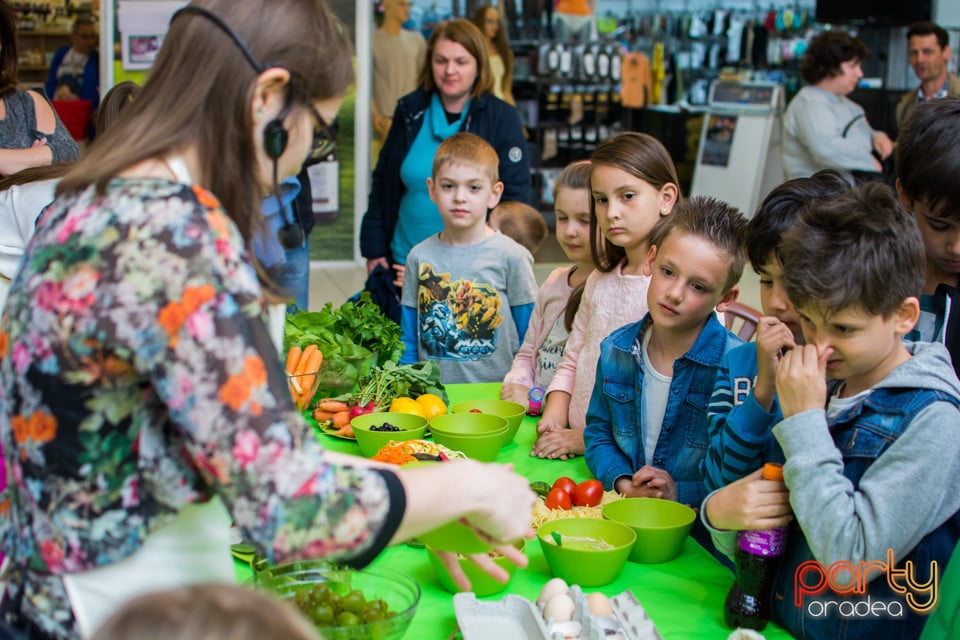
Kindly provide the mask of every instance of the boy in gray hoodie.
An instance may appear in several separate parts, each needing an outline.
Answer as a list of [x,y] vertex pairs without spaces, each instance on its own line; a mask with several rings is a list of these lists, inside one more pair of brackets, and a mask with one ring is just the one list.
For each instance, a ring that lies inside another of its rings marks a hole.
[[[812,205],[782,238],[783,285],[800,316],[806,344],[786,352],[777,367],[776,388],[784,418],[772,430],[785,455],[784,476],[795,521],[789,529],[771,604],[774,620],[798,638],[915,638],[938,597],[937,580],[960,535],[960,385],[944,345],[901,341],[917,320],[924,277],[924,248],[915,222],[884,184],[863,184],[832,200]],[[719,491],[748,496],[750,483],[763,482],[751,475]],[[715,542],[729,550],[733,532],[714,532]]]

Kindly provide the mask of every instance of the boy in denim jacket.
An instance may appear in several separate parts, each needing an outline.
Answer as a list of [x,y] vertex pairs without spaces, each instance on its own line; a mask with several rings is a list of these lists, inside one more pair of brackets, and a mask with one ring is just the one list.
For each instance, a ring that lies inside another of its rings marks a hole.
[[651,246],[643,269],[651,278],[647,296],[649,312],[641,320],[616,330],[602,342],[595,384],[585,420],[585,459],[590,471],[608,488],[629,496],[663,498],[698,507],[703,497],[703,484],[699,466],[708,445],[706,410],[722,355],[743,341],[724,328],[713,309],[723,312],[740,292],[737,287],[746,259],[744,244],[746,221],[739,211],[713,198],[696,197],[678,203],[671,215],[661,218],[651,235]]
[[[918,228],[885,185],[868,182],[826,202],[812,205],[783,237],[781,248],[785,288],[800,316],[806,344],[784,354],[777,367],[776,390],[783,418],[772,430],[785,455],[784,478],[795,520],[790,528],[771,603],[773,619],[799,638],[914,638],[926,619],[916,611],[933,604],[937,594],[930,579],[945,566],[960,534],[960,385],[943,344],[903,342],[919,316],[919,295],[924,283],[924,249]],[[735,531],[714,534],[718,547],[730,548]],[[722,489],[731,492],[752,481],[749,476]]]

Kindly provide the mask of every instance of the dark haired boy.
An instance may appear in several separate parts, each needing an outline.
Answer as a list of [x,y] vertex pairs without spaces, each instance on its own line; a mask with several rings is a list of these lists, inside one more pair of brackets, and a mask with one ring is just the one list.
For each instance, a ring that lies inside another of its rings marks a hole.
[[627,496],[664,498],[698,507],[704,495],[700,464],[708,443],[706,408],[723,354],[743,342],[720,323],[714,310],[723,311],[737,298],[739,281],[746,259],[743,243],[746,220],[737,210],[713,198],[695,197],[678,203],[671,214],[660,219],[653,231],[644,270],[651,278],[647,294],[649,312],[642,319],[616,330],[602,342],[595,384],[586,416],[585,459],[589,470],[607,487]]
[[949,558],[960,534],[960,437],[960,386],[943,345],[903,341],[919,315],[918,295],[923,286],[924,246],[915,224],[884,185],[867,183],[829,201],[810,206],[783,236],[784,287],[801,318],[806,344],[786,352],[777,367],[776,388],[783,419],[772,431],[785,456],[784,477],[794,515],[771,601],[773,619],[799,638],[916,638],[926,618],[916,612],[935,604],[934,574]]
[[951,355],[955,370],[960,372],[960,245],[960,124],[960,97],[950,97],[916,104],[900,134],[896,152],[897,179],[896,184],[900,202],[914,214],[926,254],[925,280],[920,303],[920,318],[915,328],[906,338],[913,340],[944,342]]
[[[823,170],[808,178],[798,178],[787,181],[770,192],[747,225],[746,249],[751,265],[760,278],[760,302],[763,315],[758,324],[755,340],[729,351],[722,360],[708,411],[710,445],[702,464],[706,492],[711,492],[760,469],[765,461],[782,461],[782,454],[774,443],[771,430],[781,417],[775,393],[775,373],[781,354],[803,342],[800,320],[783,287],[783,268],[779,255],[781,235],[792,227],[803,208],[810,203],[832,198],[848,190],[854,184],[851,176],[831,170]],[[729,507],[738,508],[748,506],[744,500],[735,500]],[[721,512],[715,516],[723,519]]]

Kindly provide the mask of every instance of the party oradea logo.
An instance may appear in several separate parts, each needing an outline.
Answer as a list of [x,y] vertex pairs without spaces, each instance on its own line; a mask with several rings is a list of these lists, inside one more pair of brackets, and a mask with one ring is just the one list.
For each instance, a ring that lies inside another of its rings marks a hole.
[[[902,568],[897,568],[894,551],[888,548],[886,562],[879,560],[861,561],[855,564],[849,561],[836,561],[827,566],[815,560],[809,560],[800,564],[795,571],[794,584],[794,602],[797,607],[804,608],[809,616],[819,618],[835,615],[846,618],[882,618],[901,619],[910,611],[923,615],[930,613],[938,603],[939,589],[938,563],[931,560],[927,582],[918,580],[913,561],[907,561]],[[885,580],[896,597],[886,600],[873,598],[867,594],[867,585],[873,580]]]

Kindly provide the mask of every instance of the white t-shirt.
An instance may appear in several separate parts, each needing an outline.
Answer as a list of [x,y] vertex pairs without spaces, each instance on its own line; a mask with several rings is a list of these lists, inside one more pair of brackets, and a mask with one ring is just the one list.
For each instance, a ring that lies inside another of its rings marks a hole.
[[649,329],[644,332],[641,352],[643,360],[644,376],[642,393],[643,397],[643,416],[641,423],[644,435],[644,456],[645,464],[651,465],[655,448],[661,432],[663,419],[669,395],[672,376],[665,375],[655,369],[649,357],[648,351],[652,333]]

